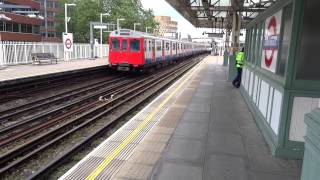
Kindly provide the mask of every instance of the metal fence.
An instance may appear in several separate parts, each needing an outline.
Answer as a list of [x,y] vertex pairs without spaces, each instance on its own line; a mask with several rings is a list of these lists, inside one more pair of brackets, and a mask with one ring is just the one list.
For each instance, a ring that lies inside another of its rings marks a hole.
[[[0,44],[0,66],[10,65],[23,64],[31,63],[32,61],[31,53],[52,53],[60,60],[64,60],[64,51],[62,43],[57,43],[35,42],[6,42],[2,41]],[[69,60],[78,59],[87,59],[91,57],[91,51],[90,44],[74,44],[73,48],[73,52],[69,54]],[[108,45],[94,45],[94,57],[108,57]]]

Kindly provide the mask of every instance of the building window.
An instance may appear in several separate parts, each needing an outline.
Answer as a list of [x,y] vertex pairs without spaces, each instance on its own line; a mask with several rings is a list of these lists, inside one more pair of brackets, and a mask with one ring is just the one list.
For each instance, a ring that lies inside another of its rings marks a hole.
[[32,33],[33,32],[32,29],[32,25],[31,24],[27,24],[27,33]]
[[48,37],[56,37],[56,33],[52,32],[49,32],[48,35]]
[[54,8],[54,2],[50,1],[47,2],[47,7],[52,8]]
[[13,23],[13,32],[20,32],[19,24],[17,23]]
[[59,2],[55,1],[57,2],[54,2],[54,6],[55,8],[59,8]]
[[47,14],[48,17],[54,17],[55,13],[50,11],[48,11]]
[[5,31],[5,25],[4,21],[0,21],[0,31]]
[[40,27],[38,26],[32,26],[32,32],[35,34],[40,34]]
[[27,33],[27,24],[21,24],[21,32],[23,33]]
[[54,28],[54,22],[50,21],[48,22],[47,23],[48,28]]

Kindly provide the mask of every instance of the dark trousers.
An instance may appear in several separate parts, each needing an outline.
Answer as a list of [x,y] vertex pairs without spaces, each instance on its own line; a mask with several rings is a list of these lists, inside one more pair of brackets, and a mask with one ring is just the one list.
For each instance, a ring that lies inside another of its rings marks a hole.
[[239,88],[241,83],[242,72],[242,68],[237,68],[237,75],[233,81],[232,83],[235,87]]

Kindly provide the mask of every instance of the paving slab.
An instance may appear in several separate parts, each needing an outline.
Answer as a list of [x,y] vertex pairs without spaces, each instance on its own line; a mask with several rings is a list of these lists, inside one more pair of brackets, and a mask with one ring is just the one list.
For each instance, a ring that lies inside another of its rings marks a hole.
[[203,156],[205,152],[204,145],[203,141],[199,140],[184,138],[179,138],[177,137],[172,140],[172,142],[169,146],[167,153],[167,158],[173,160],[180,160],[187,161],[195,163],[203,163]]
[[200,180],[203,178],[202,175],[203,170],[202,167],[198,166],[189,165],[178,163],[174,163],[166,162],[162,164],[160,173],[158,174],[154,174],[152,178],[150,179],[165,180]]

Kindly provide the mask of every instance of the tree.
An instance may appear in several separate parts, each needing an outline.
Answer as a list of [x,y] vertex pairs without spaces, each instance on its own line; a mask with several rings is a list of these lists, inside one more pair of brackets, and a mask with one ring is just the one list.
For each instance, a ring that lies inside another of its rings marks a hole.
[[[60,0],[60,4],[69,3],[74,3],[77,5],[72,7],[68,8],[68,16],[72,18],[68,23],[68,31],[73,33],[75,42],[85,43],[89,43],[89,30],[90,21],[95,21],[100,22],[100,13],[108,13],[111,15],[107,17],[103,16],[103,22],[108,23],[116,24],[117,18],[124,18],[125,20],[120,23],[122,28],[133,29],[134,23],[141,23],[141,26],[137,26],[137,30],[143,31],[146,26],[152,27],[154,30],[159,25],[155,22],[153,12],[152,10],[145,10],[142,5],[140,0]],[[64,32],[64,9],[61,9],[57,16],[57,17],[61,23],[58,27],[58,31],[61,33]],[[104,33],[103,41],[104,41],[108,38],[108,34]],[[94,36],[99,38],[99,31],[96,31]]]

